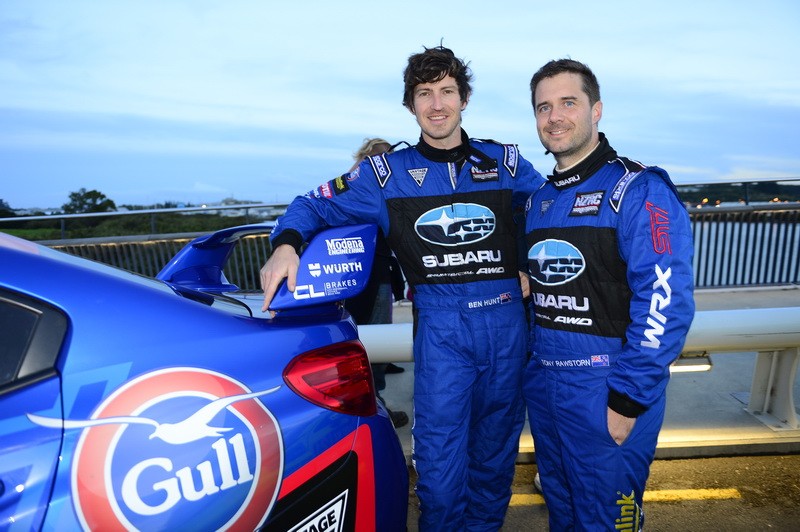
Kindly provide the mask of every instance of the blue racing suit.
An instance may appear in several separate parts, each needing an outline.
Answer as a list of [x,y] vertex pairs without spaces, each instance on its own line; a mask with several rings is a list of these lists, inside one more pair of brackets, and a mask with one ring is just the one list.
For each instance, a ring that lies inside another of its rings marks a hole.
[[[453,150],[436,150],[421,140],[419,145],[367,158],[357,169],[295,199],[277,225],[271,244],[300,244],[324,226],[374,222],[383,230],[413,291],[415,314],[413,459],[418,475],[416,490],[421,505],[420,530],[498,530],[502,525],[508,503],[524,413],[521,384],[528,351],[527,326],[519,282],[520,258],[524,205],[531,193],[543,183],[543,178],[518,152],[516,146],[469,139],[462,130],[463,145]],[[513,218],[515,206],[518,210],[519,227]]]
[[[666,172],[618,156],[601,133],[601,143],[589,157],[566,173],[548,177],[548,182],[530,198],[526,218],[526,235],[535,325],[532,329],[532,357],[526,372],[524,387],[542,485],[552,530],[639,530],[643,524],[642,497],[663,419],[670,364],[679,356],[694,314],[692,260],[693,242],[688,214]],[[629,437],[619,446],[608,433],[607,409],[637,419]]]

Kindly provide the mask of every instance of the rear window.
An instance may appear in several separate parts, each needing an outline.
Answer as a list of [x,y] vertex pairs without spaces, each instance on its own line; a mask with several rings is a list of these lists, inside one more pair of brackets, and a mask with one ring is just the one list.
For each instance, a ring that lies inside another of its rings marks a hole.
[[38,317],[36,313],[30,309],[15,304],[8,301],[0,301],[0,331],[3,331],[3,341],[0,345],[0,386],[11,382],[17,374],[24,358]]
[[0,390],[5,390],[54,374],[57,357],[66,332],[67,320],[61,312],[47,304],[22,295],[0,290],[0,335],[3,339],[0,343]]

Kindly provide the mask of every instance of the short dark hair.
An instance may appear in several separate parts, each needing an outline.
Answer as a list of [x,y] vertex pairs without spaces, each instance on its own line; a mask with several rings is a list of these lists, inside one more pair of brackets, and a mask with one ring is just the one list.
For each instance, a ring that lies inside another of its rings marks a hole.
[[531,101],[534,108],[536,107],[535,96],[535,91],[538,83],[544,79],[552,77],[562,73],[572,73],[580,75],[582,79],[583,90],[587,95],[592,106],[600,100],[600,88],[596,77],[590,68],[583,63],[570,59],[559,59],[550,61],[540,68],[533,76],[530,83],[531,95]]
[[470,84],[472,74],[467,63],[455,57],[453,51],[442,46],[431,48],[424,48],[423,52],[411,55],[404,73],[404,88],[403,105],[409,109],[413,109],[413,102],[414,90],[417,85],[424,83],[434,83],[449,75],[456,79],[460,97],[462,102],[467,101],[472,91]]

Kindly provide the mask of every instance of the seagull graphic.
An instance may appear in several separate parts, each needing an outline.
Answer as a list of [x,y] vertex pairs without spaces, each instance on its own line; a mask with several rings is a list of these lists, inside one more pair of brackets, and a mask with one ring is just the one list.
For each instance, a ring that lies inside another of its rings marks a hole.
[[258,392],[234,395],[217,399],[204,406],[182,421],[175,423],[161,423],[151,418],[132,416],[115,416],[103,418],[84,420],[62,420],[58,418],[51,418],[28,413],[27,416],[32,422],[45,427],[70,429],[75,428],[84,428],[112,424],[129,424],[150,425],[156,428],[148,439],[158,438],[169,444],[176,445],[193,442],[206,437],[217,437],[233,429],[225,427],[216,427],[209,425],[213,418],[223,410],[235,402],[250,399],[278,391],[280,385],[270,389]]

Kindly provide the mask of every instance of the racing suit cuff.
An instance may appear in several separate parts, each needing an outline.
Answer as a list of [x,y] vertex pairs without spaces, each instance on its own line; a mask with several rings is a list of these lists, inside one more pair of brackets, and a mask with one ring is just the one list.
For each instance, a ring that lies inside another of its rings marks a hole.
[[279,234],[273,239],[271,241],[272,248],[273,250],[279,246],[285,244],[291,245],[299,255],[302,246],[304,242],[304,240],[301,234],[295,230],[291,229],[286,229]]
[[609,390],[608,403],[608,407],[612,410],[623,416],[631,418],[636,418],[647,410],[647,408],[614,390]]

